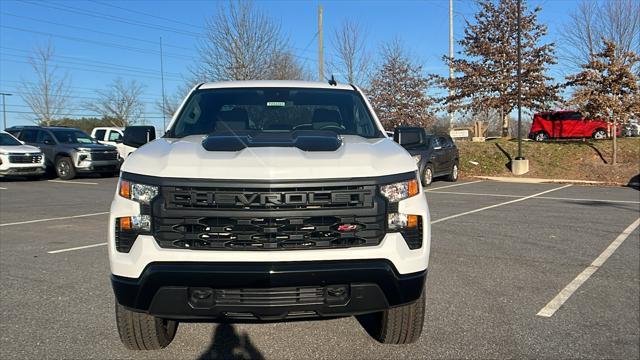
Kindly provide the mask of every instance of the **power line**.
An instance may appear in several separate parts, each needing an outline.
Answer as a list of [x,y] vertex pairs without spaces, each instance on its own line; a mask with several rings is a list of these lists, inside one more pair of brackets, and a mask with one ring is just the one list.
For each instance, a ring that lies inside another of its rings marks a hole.
[[[0,25],[0,28],[3,28],[16,31],[31,33],[75,41],[108,47],[121,49],[145,54],[149,54],[158,55],[159,51],[148,49],[122,45],[115,43],[100,41],[69,36],[33,30],[26,29],[12,26]],[[168,53],[164,55],[166,56],[175,58],[186,59],[190,60],[192,57],[176,54],[170,54]]]
[[194,37],[203,37],[203,34],[166,26],[141,21],[138,19],[128,19],[123,17],[103,14],[97,14],[88,10],[67,5],[66,3],[64,7],[57,6],[47,3],[28,1],[23,2],[36,6],[45,7],[62,11],[69,12],[92,17],[112,21],[129,24],[130,25],[157,30]]
[[[63,113],[59,114],[54,114],[57,116],[69,116],[88,117],[92,117],[103,116],[100,114],[82,114],[66,113]],[[30,111],[6,111],[7,113],[22,114],[27,114],[38,115],[38,113]],[[163,117],[161,116],[142,116],[139,118],[144,119],[160,119]]]
[[[79,95],[70,94],[68,95],[58,95],[58,97],[65,98],[83,99],[88,100],[99,101],[102,99],[95,97],[91,97]],[[16,94],[24,95],[28,95],[30,93],[21,90],[19,89],[9,89],[9,91],[11,91]],[[155,102],[149,102],[153,100],[149,100],[148,101],[144,101],[141,103],[145,104],[150,105],[155,105]],[[156,100],[158,99],[153,99]]]
[[[56,65],[62,67],[66,65],[79,65],[86,69],[86,68],[93,69],[93,68],[100,69],[113,70],[120,71],[124,71],[123,75],[130,75],[125,72],[133,72],[137,76],[154,77],[155,72],[148,70],[132,70],[116,67],[118,66],[104,65],[94,64],[82,62],[66,61],[54,60],[56,61],[51,61],[51,65]],[[22,63],[32,64],[30,63],[32,62],[24,60],[24,55],[4,54],[6,56],[14,57],[20,59]],[[182,77],[176,76],[171,76],[171,78],[177,81],[183,81]],[[20,60],[6,59],[1,59],[4,61],[18,62]],[[35,60],[36,64],[40,64],[40,60]],[[69,66],[65,67],[75,69]],[[62,66],[58,65],[62,63]]]
[[170,21],[170,22],[199,29],[202,30],[202,28],[195,25],[184,22],[179,21],[172,18],[163,17],[154,15],[148,14],[144,12],[128,8],[121,7],[113,4],[100,1],[93,0],[92,2],[105,6],[118,9],[123,10],[130,13],[134,13],[164,21]]
[[[64,24],[47,20],[41,19],[20,15],[12,14],[13,13],[2,12],[0,15],[4,15],[17,18],[26,19],[40,23],[46,23],[50,24],[84,31],[89,32],[116,37],[151,44],[155,44],[154,42],[149,40],[125,35],[102,31],[74,25]],[[193,48],[186,47],[177,45],[165,44],[166,46],[186,50],[193,50]]]
[[[138,72],[139,71],[152,72],[147,68],[139,67],[106,62],[92,59],[60,55],[56,54],[55,57],[58,58],[68,59],[82,61],[83,63],[100,64],[116,67],[129,70]],[[0,49],[3,49],[17,52],[21,52],[27,54],[33,54],[33,51],[29,50],[9,47],[0,46]],[[171,75],[178,77],[182,77],[182,74],[175,72],[164,72]]]
[[[161,77],[157,76],[140,74],[131,74],[119,72],[109,71],[90,69],[86,69],[62,65],[55,65],[61,68],[73,70],[77,71],[81,71],[95,73],[107,74],[125,76],[131,76],[149,78],[155,79],[159,79]],[[23,61],[7,59],[1,59],[0,62],[8,62],[24,64],[31,64],[27,61]],[[177,82],[182,82],[184,79],[172,79],[168,81]]]

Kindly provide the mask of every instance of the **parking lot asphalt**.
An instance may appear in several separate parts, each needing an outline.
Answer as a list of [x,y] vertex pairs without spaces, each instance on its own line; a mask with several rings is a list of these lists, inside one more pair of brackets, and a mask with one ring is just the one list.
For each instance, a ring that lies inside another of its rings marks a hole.
[[[427,303],[423,335],[417,344],[401,346],[381,345],[370,339],[355,318],[251,324],[181,324],[174,342],[164,350],[152,352],[126,351],[119,341],[114,318],[114,298],[110,287],[106,240],[108,210],[117,179],[90,178],[68,181],[0,181],[0,358],[191,359],[257,358],[274,359],[328,358],[335,359],[506,358],[639,358],[640,346],[640,231],[632,226],[640,217],[640,192],[630,188],[567,186],[558,184],[519,184],[482,181],[462,183],[435,182],[427,193],[432,219],[432,248],[427,285]],[[547,318],[536,314],[576,279],[582,279],[563,305]],[[594,267],[593,261],[607,253],[606,262]],[[587,279],[580,276],[587,268],[596,271]]]

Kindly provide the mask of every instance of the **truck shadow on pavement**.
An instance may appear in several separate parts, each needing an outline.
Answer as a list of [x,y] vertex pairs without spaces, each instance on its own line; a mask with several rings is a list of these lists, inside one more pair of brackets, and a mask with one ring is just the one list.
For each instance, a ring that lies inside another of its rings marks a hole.
[[198,358],[198,360],[221,359],[231,359],[235,360],[254,359],[263,360],[264,356],[260,352],[252,343],[248,335],[244,333],[239,336],[234,326],[228,323],[221,323],[216,326],[211,343],[207,349]]

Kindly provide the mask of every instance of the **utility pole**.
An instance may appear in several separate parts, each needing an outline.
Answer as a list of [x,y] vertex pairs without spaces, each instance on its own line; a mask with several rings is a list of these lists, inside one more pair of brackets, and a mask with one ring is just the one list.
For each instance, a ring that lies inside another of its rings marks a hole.
[[3,104],[3,119],[4,129],[8,128],[7,127],[6,108],[6,96],[12,96],[12,94],[10,93],[0,93],[0,96],[2,96]]
[[319,50],[318,57],[319,81],[324,81],[324,67],[323,44],[323,10],[322,5],[318,5],[318,52]]
[[166,129],[166,103],[165,92],[164,79],[163,60],[163,56],[162,37],[160,37],[160,59],[161,81],[162,101],[162,105],[163,127],[163,131],[167,130]]
[[[449,78],[451,82],[454,77],[453,65],[454,47],[453,40],[454,42],[453,27],[453,0],[449,0]],[[453,129],[454,122],[454,118],[453,111],[450,104],[449,113],[449,130]],[[450,100],[453,96],[453,90],[450,86],[449,94]]]

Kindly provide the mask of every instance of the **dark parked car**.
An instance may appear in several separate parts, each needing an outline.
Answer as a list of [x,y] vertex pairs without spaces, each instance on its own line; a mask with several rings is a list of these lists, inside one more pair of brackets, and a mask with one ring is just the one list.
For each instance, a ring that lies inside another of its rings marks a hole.
[[47,167],[54,170],[59,178],[66,180],[74,178],[77,173],[95,173],[105,176],[118,175],[121,161],[115,146],[101,144],[81,130],[73,128],[59,127],[16,126],[4,130],[27,144],[35,146],[41,149],[44,154]]
[[416,161],[420,175],[422,180],[423,186],[429,186],[433,180],[438,177],[445,177],[449,181],[457,181],[458,177],[459,152],[457,147],[450,136],[446,135],[439,135],[427,134],[425,129],[416,127],[397,127],[394,133],[394,140],[406,149],[413,157]]

